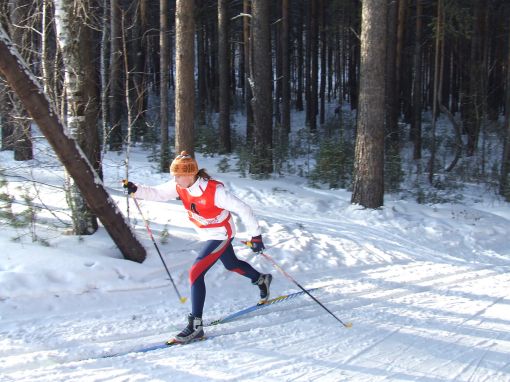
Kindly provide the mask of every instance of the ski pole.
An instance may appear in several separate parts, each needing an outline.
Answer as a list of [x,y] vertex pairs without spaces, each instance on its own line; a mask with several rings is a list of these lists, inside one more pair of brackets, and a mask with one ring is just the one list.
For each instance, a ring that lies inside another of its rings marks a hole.
[[[344,322],[333,313],[308,291],[303,287],[291,276],[280,266],[275,262],[273,258],[260,250],[259,254],[272,263],[275,268],[279,271],[288,279],[296,285],[311,298],[331,315],[346,328],[352,328],[352,322]],[[248,241],[244,243],[251,247],[251,242]]]
[[135,194],[131,194],[132,198],[133,199],[138,210],[141,216],[144,221],[147,231],[153,243],[162,262],[171,282],[176,293],[181,303],[185,303],[187,299],[186,297],[182,297],[178,290],[176,285],[163,258],[155,240],[147,220],[145,218],[138,202],[138,201],[134,195]]

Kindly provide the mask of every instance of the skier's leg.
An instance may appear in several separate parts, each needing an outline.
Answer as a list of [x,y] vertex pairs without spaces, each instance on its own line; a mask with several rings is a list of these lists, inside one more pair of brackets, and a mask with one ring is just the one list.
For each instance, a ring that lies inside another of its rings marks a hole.
[[229,244],[221,256],[220,260],[226,268],[230,271],[235,272],[244,276],[250,279],[253,283],[257,281],[261,274],[256,270],[248,263],[244,261],[237,258],[235,254],[230,240]]
[[256,270],[248,263],[237,258],[234,252],[231,242],[228,247],[224,252],[220,258],[220,260],[227,269],[231,271],[236,272],[250,279],[253,285],[257,285],[260,290],[260,297],[259,304],[265,303],[269,298],[269,289],[272,279],[272,274],[262,274]]
[[189,274],[191,289],[192,313],[187,316],[188,323],[186,327],[177,335],[174,340],[185,343],[204,336],[202,317],[206,293],[204,277],[207,272],[223,253],[229,243],[228,239],[224,241],[218,240],[212,240],[207,243],[198,256],[190,270]]
[[230,243],[230,240],[209,240],[206,244],[195,261],[189,272],[189,276],[191,287],[192,311],[193,316],[198,317],[202,317],[203,309],[206,293],[206,288],[204,278],[206,273],[222,255],[228,247]]

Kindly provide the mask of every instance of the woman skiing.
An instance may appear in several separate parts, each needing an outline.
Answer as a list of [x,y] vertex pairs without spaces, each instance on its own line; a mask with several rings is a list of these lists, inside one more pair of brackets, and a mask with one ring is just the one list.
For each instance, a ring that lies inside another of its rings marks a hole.
[[207,272],[219,259],[228,270],[241,274],[250,279],[253,285],[257,285],[260,289],[260,298],[259,305],[265,303],[269,297],[269,287],[272,280],[271,274],[261,274],[246,262],[238,259],[235,254],[232,245],[232,241],[236,233],[235,226],[231,212],[239,216],[251,237],[251,249],[257,253],[264,249],[259,225],[250,207],[227,190],[222,183],[212,179],[203,168],[199,170],[196,160],[183,150],[171,163],[170,172],[174,179],[156,187],[137,185],[128,181],[124,185],[130,195],[135,193],[136,197],[154,201],[164,201],[180,199],[188,213],[188,218],[193,224],[201,239],[206,242],[191,268],[189,272],[191,291],[192,310],[188,317],[188,324],[180,333],[176,335],[174,341],[184,343],[200,338],[204,336],[202,317],[206,293],[204,277]]

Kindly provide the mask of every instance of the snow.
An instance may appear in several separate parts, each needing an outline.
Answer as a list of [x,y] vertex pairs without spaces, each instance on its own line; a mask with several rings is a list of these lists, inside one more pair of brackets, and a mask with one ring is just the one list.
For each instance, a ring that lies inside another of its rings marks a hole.
[[[79,238],[37,226],[37,234],[45,237],[49,247],[30,240],[30,235],[13,242],[24,231],[3,225],[0,234],[0,381],[391,381],[510,381],[510,207],[481,186],[467,185],[462,203],[423,205],[388,195],[383,208],[370,211],[350,203],[350,193],[345,190],[322,190],[308,187],[305,179],[291,176],[260,181],[243,178],[234,173],[218,173],[215,166],[222,158],[197,156],[200,164],[253,207],[262,227],[268,254],[305,288],[320,287],[312,294],[343,321],[354,323],[348,330],[306,295],[263,309],[238,321],[205,329],[216,338],[189,345],[109,358],[100,357],[165,341],[182,328],[191,303],[180,304],[132,200],[129,208],[134,230],[148,251],[148,259],[142,264],[124,260],[103,228],[91,236]],[[189,296],[187,272],[201,246],[179,202],[166,203],[139,201],[181,295]],[[204,320],[210,321],[256,303],[259,291],[246,279],[216,264],[205,279],[208,288]],[[9,192],[17,193],[15,176],[35,176],[41,201],[54,209],[54,215],[40,211],[38,219],[57,224],[56,215],[65,220],[63,194],[54,190],[62,178],[50,164],[39,162],[37,172],[12,161],[12,153],[0,152],[0,159],[10,181]],[[241,243],[243,227],[239,224],[239,234],[234,243],[237,255],[261,271],[273,273],[272,297],[300,290],[262,257],[254,255]],[[167,180],[169,175],[157,173],[156,164],[146,161],[146,152],[140,147],[133,147],[130,160],[132,182],[157,185]],[[126,214],[127,202],[119,184],[125,173],[119,155],[109,153],[104,160],[105,182],[119,208]]]

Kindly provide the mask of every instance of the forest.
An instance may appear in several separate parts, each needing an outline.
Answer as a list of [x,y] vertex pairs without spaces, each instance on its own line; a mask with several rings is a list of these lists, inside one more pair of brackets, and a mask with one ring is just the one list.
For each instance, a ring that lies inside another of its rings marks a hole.
[[[443,190],[462,182],[481,183],[510,202],[510,2],[503,0],[247,0],[1,0],[0,5],[0,107],[1,151],[12,151],[16,162],[33,160],[34,124],[38,126],[61,160],[70,176],[63,186],[73,215],[73,230],[80,235],[96,232],[98,216],[105,226],[116,226],[114,217],[105,211],[106,192],[89,192],[95,175],[102,176],[102,158],[108,150],[126,154],[126,178],[129,174],[129,148],[142,145],[162,173],[168,171],[170,161],[179,151],[225,156],[224,168],[233,166],[241,175],[259,179],[290,175],[306,176],[313,186],[352,190],[352,202],[368,208],[384,206],[384,194],[406,191],[421,202],[438,202],[436,190]],[[24,60],[9,60],[14,48]],[[23,88],[31,77],[34,86]]]

